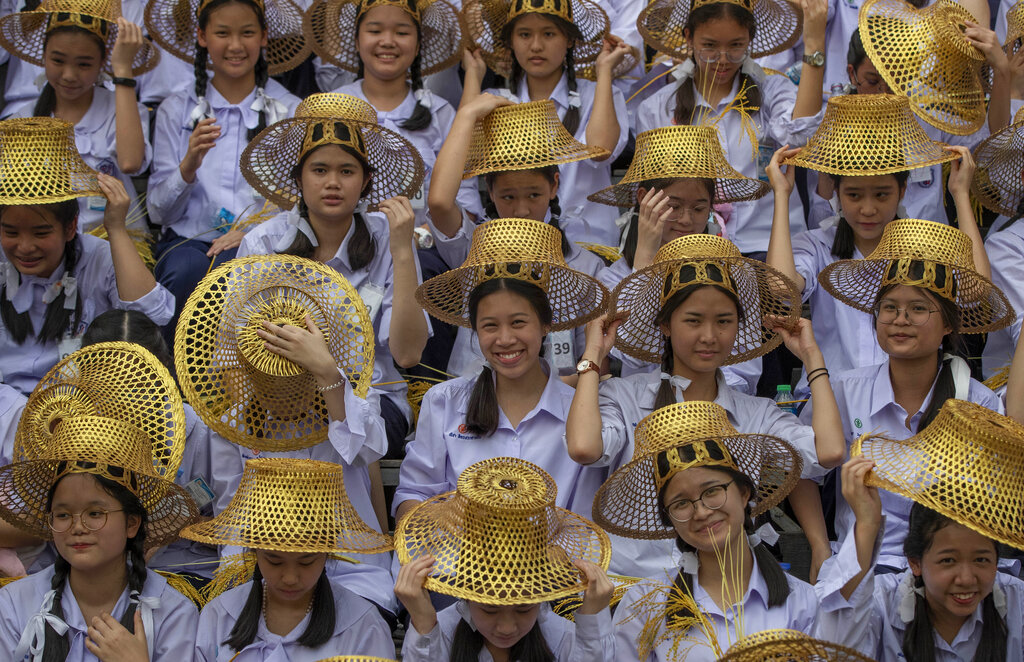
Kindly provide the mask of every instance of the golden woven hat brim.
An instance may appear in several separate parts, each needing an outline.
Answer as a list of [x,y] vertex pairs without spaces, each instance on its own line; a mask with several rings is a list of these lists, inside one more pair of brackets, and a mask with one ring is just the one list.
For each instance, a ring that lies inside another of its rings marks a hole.
[[[508,21],[509,11],[512,3],[508,0],[465,0],[462,5],[461,15],[467,30],[468,38],[474,47],[479,48],[486,64],[499,75],[507,77],[511,71],[513,56],[502,35]],[[598,4],[589,0],[568,0],[573,24],[580,33],[573,46],[573,54],[577,72],[585,74],[585,68],[594,62],[601,51],[604,39],[609,30],[610,22],[606,13]]]
[[976,272],[971,252],[970,239],[960,231],[944,224],[918,219],[898,219],[887,225],[877,248],[864,259],[839,260],[825,267],[818,275],[819,282],[835,299],[864,312],[872,312],[882,282],[892,260],[909,259],[933,262],[944,265],[956,281],[956,303],[960,316],[960,333],[985,333],[1004,328],[1013,322],[1015,313],[1005,294],[987,278]]
[[[638,14],[637,27],[646,44],[661,53],[680,59],[690,58],[692,52],[684,36],[684,31],[691,9],[692,0],[653,0]],[[801,36],[803,16],[798,4],[784,0],[753,0],[753,14],[756,28],[754,37],[750,45],[749,56],[754,58],[781,52],[791,48]],[[746,8],[750,3],[732,2]]]
[[522,103],[497,108],[476,123],[464,169],[463,180],[490,173],[536,169],[606,156],[610,153],[601,147],[593,147],[579,142],[565,128],[558,116],[553,101],[547,100]]
[[743,257],[730,241],[710,235],[691,235],[676,239],[660,249],[652,265],[625,278],[612,293],[612,313],[628,311],[630,315],[619,325],[615,347],[639,360],[661,364],[666,338],[655,321],[661,308],[666,278],[688,263],[710,262],[727,271],[736,289],[736,294],[744,310],[732,352],[722,365],[740,363],[765,354],[782,343],[781,336],[768,328],[764,320],[768,318],[786,328],[793,328],[801,314],[801,297],[795,284],[782,273],[761,261]]
[[974,154],[977,170],[972,183],[972,193],[984,207],[1012,218],[1024,212],[1024,181],[1021,176],[1024,171],[1024,107],[1015,116],[1014,123],[986,139],[975,149]]
[[612,550],[607,534],[593,523],[570,511],[554,506],[556,488],[553,479],[537,466],[518,458],[500,457],[480,462],[466,469],[459,478],[457,490],[434,497],[419,504],[399,522],[396,529],[395,547],[401,564],[428,555],[436,560],[424,585],[429,590],[484,604],[511,605],[545,602],[576,594],[586,589],[586,582],[572,560],[590,560],[606,570]]
[[[630,46],[629,51],[617,65],[612,69],[612,79],[615,80],[625,77],[631,72],[644,60],[638,48]],[[575,67],[575,71],[577,79],[584,79],[593,82],[597,81],[596,61],[581,63],[577,63]]]
[[[154,549],[177,540],[179,531],[198,517],[198,511],[192,498],[180,487],[170,480],[160,477],[146,460],[150,450],[144,447],[148,442],[144,433],[121,421],[97,416],[81,416],[62,420],[52,443],[40,452],[38,458],[10,464],[0,469],[0,516],[10,524],[37,537],[48,540],[53,536],[47,520],[47,500],[56,479],[67,472],[69,462],[86,463],[71,473],[92,473],[111,478],[111,470],[116,469],[119,475],[133,475],[131,491],[138,497],[147,514],[145,549]],[[140,446],[128,447],[131,439],[137,440]],[[124,436],[126,428],[134,434]]]
[[725,446],[740,472],[749,477],[756,487],[756,494],[752,495],[752,516],[756,517],[781,502],[792,491],[800,477],[803,463],[799,453],[786,441],[770,435],[737,433],[734,428],[708,436],[708,428],[723,427],[715,424],[715,418],[727,416],[723,409],[712,403],[678,403],[657,410],[643,419],[636,427],[633,459],[614,472],[595,494],[592,511],[595,521],[609,533],[636,539],[669,539],[676,536],[675,528],[663,524],[656,477],[656,458],[659,453],[698,442],[713,440]]
[[1019,549],[1024,549],[1024,510],[1021,506],[1021,496],[1024,492],[1024,426],[977,404],[949,398],[929,426],[909,439],[895,440],[880,436],[865,435],[856,440],[851,449],[851,456],[863,455],[876,463],[866,483],[906,497],[944,515],[982,535]]
[[[314,52],[326,62],[330,62],[350,73],[359,73],[361,63],[358,51],[356,24],[361,4],[360,0],[317,0],[305,12],[303,28]],[[446,0],[427,0],[418,3],[420,11],[420,40],[419,51],[422,75],[427,75],[441,71],[457,63],[461,59],[464,31],[458,9]]]
[[[0,18],[0,46],[16,57],[38,66],[44,66],[44,46],[51,13],[60,12],[73,12],[109,22],[105,45],[106,57],[101,71],[113,75],[110,57],[119,31],[116,21],[121,16],[119,0],[52,0],[41,3],[38,10],[18,12]],[[133,59],[131,75],[135,77],[154,69],[159,61],[159,52],[148,39],[144,39],[141,47]]]
[[914,113],[940,130],[957,135],[973,134],[984,123],[987,113],[981,72],[986,57],[962,35],[966,20],[976,22],[975,18],[957,3],[946,0],[939,0],[921,9],[917,9],[903,0],[866,0],[859,11],[859,31],[868,57],[893,91],[908,96]]
[[238,488],[224,511],[207,521],[191,525],[181,532],[181,537],[212,545],[233,545],[253,549],[298,553],[373,553],[391,551],[392,544],[389,538],[368,526],[360,517],[347,496],[341,465],[311,460],[284,458],[265,458],[246,461]]
[[63,359],[42,378],[28,399],[18,425],[13,454],[14,461],[40,458],[52,435],[53,425],[62,418],[85,415],[100,416],[124,421],[145,433],[149,437],[155,473],[170,480],[174,479],[180,465],[186,441],[185,415],[181,396],[171,374],[158,359],[142,346],[125,342],[105,342],[82,348]]
[[[640,578],[623,576],[610,573],[606,575],[613,585],[613,593],[609,605],[610,609],[614,609],[631,587],[644,580]],[[551,605],[553,613],[575,623],[575,613],[582,604],[585,596],[582,592],[555,602]]]
[[552,311],[551,331],[572,329],[600,316],[611,299],[607,288],[596,279],[567,265],[561,251],[561,233],[551,225],[528,219],[506,218],[484,222],[475,229],[469,253],[462,266],[429,279],[416,289],[416,299],[429,314],[446,323],[471,328],[468,307],[469,294],[481,283],[499,277],[519,279],[538,285],[545,291]]
[[762,631],[746,636],[731,646],[719,662],[820,662],[875,662],[874,660],[852,649],[833,642],[814,639],[801,632],[793,630],[776,629]]
[[625,176],[617,183],[587,197],[590,201],[618,207],[631,207],[637,204],[637,191],[646,182],[663,179],[713,179],[715,183],[715,203],[755,200],[764,196],[770,189],[768,183],[743,176],[728,163],[722,150],[718,132],[714,127],[684,125],[659,128],[637,134],[633,159]]
[[287,451],[310,447],[327,439],[329,418],[323,395],[316,388],[312,376],[297,365],[266,350],[254,331],[263,320],[304,326],[303,317],[308,314],[324,336],[332,356],[348,378],[357,397],[367,397],[374,365],[374,338],[371,320],[357,291],[339,272],[317,261],[285,255],[255,255],[228,261],[205,276],[190,296],[180,316],[175,337],[175,365],[182,393],[203,421],[224,438],[245,447],[267,451]]
[[1004,48],[1008,55],[1016,53],[1021,47],[1024,36],[1024,2],[1018,0],[1007,12],[1006,16],[1007,24],[1007,35]]
[[822,122],[803,148],[785,163],[835,175],[861,176],[880,175],[926,167],[955,160],[958,154],[945,148],[945,144],[930,139],[911,110],[909,98],[903,96],[880,94],[860,95],[852,94],[835,96],[829,98]]
[[[268,42],[265,52],[269,75],[278,75],[295,68],[307,59],[312,51],[303,31],[303,10],[291,0],[264,0]],[[148,34],[170,54],[190,64],[194,64],[197,46],[196,37],[198,25],[197,10],[201,0],[151,0],[146,3],[145,22]]]
[[98,183],[97,172],[87,165],[76,148],[73,125],[60,119],[50,118],[25,118],[0,121],[0,205],[43,204],[63,201],[86,196],[102,196],[103,192]]
[[360,133],[367,152],[368,161],[373,170],[370,190],[362,200],[368,202],[367,211],[376,211],[381,202],[397,196],[413,197],[420,189],[425,175],[424,164],[417,149],[404,137],[377,124],[344,119],[328,120],[323,117],[307,117],[287,118],[266,128],[247,145],[240,158],[240,168],[246,180],[262,195],[283,209],[291,209],[301,198],[297,181],[292,175],[294,167],[299,161],[307,127],[312,124],[333,121],[342,122]]

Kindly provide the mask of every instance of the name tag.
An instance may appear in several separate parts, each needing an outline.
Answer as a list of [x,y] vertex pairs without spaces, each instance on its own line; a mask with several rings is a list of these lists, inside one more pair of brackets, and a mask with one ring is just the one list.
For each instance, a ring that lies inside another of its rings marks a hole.
[[574,348],[573,330],[565,330],[548,334],[547,341],[550,345],[547,354],[554,366],[560,370],[574,367],[576,363],[576,358]]
[[385,292],[384,288],[379,285],[372,283],[365,283],[358,291],[368,311],[369,316],[372,321],[376,320],[383,301]]
[[915,183],[927,188],[931,186],[934,181],[933,170],[931,166],[914,169],[909,172],[908,181],[912,183]]
[[426,208],[425,200],[425,185],[421,185],[420,189],[409,199],[411,205],[414,210],[421,210]]
[[200,476],[186,484],[185,489],[193,499],[200,510],[214,501],[215,496],[212,490]]

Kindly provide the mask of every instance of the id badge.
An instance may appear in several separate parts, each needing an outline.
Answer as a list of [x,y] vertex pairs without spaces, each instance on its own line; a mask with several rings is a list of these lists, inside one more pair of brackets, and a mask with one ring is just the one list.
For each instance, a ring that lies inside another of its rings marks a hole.
[[185,489],[193,499],[200,510],[213,502],[215,496],[212,490],[200,476],[185,485]]
[[358,291],[367,309],[371,321],[375,321],[383,301],[385,292],[384,288],[376,284],[367,282]]
[[930,166],[911,170],[908,177],[908,181],[919,185],[925,188],[930,187],[934,181],[933,168]]
[[555,367],[558,371],[574,368],[576,364],[576,358],[574,350],[573,330],[565,330],[551,333],[550,333],[547,340],[550,344],[549,350],[547,354]]
[[409,199],[412,208],[417,211],[423,210],[426,206],[425,202],[426,196],[425,191],[426,185],[421,185],[417,192]]
[[224,234],[228,232],[233,224],[236,217],[235,214],[223,207],[222,207],[213,218],[212,223],[213,229],[222,234]]
[[87,198],[88,202],[88,209],[92,211],[105,211],[106,205],[106,198],[99,196],[90,196]]
[[776,149],[770,144],[763,142],[758,145],[757,158],[757,179],[764,182],[770,182],[766,170],[770,163]]
[[59,360],[63,360],[68,356],[81,348],[82,344],[81,336],[74,337],[76,336],[65,335],[57,344],[59,356]]

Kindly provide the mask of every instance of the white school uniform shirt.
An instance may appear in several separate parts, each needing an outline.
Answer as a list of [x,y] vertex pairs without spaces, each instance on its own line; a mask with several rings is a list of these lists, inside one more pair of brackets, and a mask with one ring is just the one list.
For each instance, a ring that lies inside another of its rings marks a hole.
[[[740,90],[740,75],[735,76],[732,89],[710,112],[715,117],[721,116],[717,123],[723,150],[730,165],[745,176],[766,181],[765,168],[775,150],[785,144],[795,147],[802,146],[821,122],[823,110],[811,116],[793,119],[792,115],[796,101],[797,87],[785,76],[767,74],[748,58],[742,67],[750,72],[762,95],[760,110],[750,115],[759,144],[753,148],[741,121],[741,114],[736,111],[723,112]],[[758,200],[732,203],[733,210],[728,222],[729,237],[742,253],[766,251],[770,239],[773,199],[771,195]],[[641,104],[636,117],[636,133],[673,125],[677,90],[685,82],[689,84],[690,76],[664,87]],[[790,198],[790,228],[792,235],[805,229],[802,204],[795,189]],[[710,105],[697,89],[695,106],[707,113]]]
[[[138,202],[131,176],[119,170],[116,151],[116,132],[115,93],[104,87],[96,87],[90,108],[74,128],[76,146],[87,165],[101,172],[118,178],[132,197],[134,206]],[[101,196],[79,197],[79,231],[87,232],[102,224],[106,200]],[[138,104],[144,140],[144,157],[142,165],[136,174],[143,173],[149,166],[152,154],[149,138],[149,111],[143,104]],[[13,110],[12,117],[34,117],[35,99]]]
[[[193,183],[186,183],[181,177],[179,166],[187,151],[195,120],[192,115],[197,103],[192,79],[188,88],[167,98],[158,108],[153,137],[153,164],[148,186],[147,201],[151,222],[172,230],[181,237],[210,242],[221,234],[212,228],[225,222],[218,217],[222,209],[239,219],[244,215],[259,212],[265,200],[244,180],[238,161],[248,142],[248,130],[258,127],[259,111],[252,108],[260,105],[256,87],[240,104],[231,104],[216,90],[211,79],[207,87],[206,97],[221,133],[214,146],[205,156]],[[266,112],[268,127],[274,119],[285,119],[293,114],[300,100],[271,78],[266,85],[267,105],[276,110]]]
[[[420,191],[411,201],[416,211],[418,223],[423,223],[426,211],[426,202],[432,172],[439,152],[451,129],[456,112],[445,99],[429,92],[431,105],[429,109],[431,119],[428,127],[415,131],[401,127],[413,114],[417,103],[411,88],[403,101],[395,108],[389,111],[385,111],[375,108],[380,125],[397,133],[407,139],[415,146],[424,162],[425,170],[424,183]],[[479,217],[483,215],[483,206],[480,200],[477,178],[461,181],[456,200],[459,207]],[[370,103],[362,90],[362,80],[357,80],[332,91],[354,96]]]
[[[659,371],[606,380],[599,385],[599,401],[603,450],[611,459],[610,472],[628,463],[633,457],[635,426],[652,412],[662,377],[667,375]],[[748,395],[729,386],[720,371],[717,380],[719,393],[714,402],[725,409],[731,422],[740,433],[773,435],[789,442],[797,449],[803,459],[805,476],[822,475],[824,471],[817,462],[813,429],[791,414],[777,407],[773,400]],[[665,573],[680,566],[681,556],[673,540],[640,540],[609,534],[612,541],[612,558],[609,570],[613,573],[637,577],[652,577],[671,582]],[[671,376],[669,380],[674,389],[677,402],[684,402],[682,392],[691,382],[682,376]]]
[[[169,586],[163,577],[151,570],[147,570],[147,578],[140,597],[139,612],[143,619],[149,647],[150,662],[179,662],[184,651],[191,650],[194,645],[198,616],[197,609],[189,599]],[[12,656],[8,659],[18,662],[34,660],[31,654],[15,657],[21,641],[26,648],[36,641],[41,647],[45,629],[45,621],[40,611],[49,597],[53,566],[0,588],[0,649]],[[69,582],[65,582],[62,597],[62,606],[70,647],[66,662],[85,662],[99,659],[86,649],[87,626]],[[111,615],[119,621],[129,605],[129,592],[127,586],[118,598]]]
[[315,648],[304,647],[298,641],[308,626],[311,617],[309,613],[284,637],[270,632],[261,612],[258,618],[255,640],[239,652],[222,643],[229,638],[251,590],[251,582],[235,587],[213,599],[201,612],[194,647],[194,662],[313,662],[340,654],[394,658],[395,649],[390,629],[375,607],[337,581],[331,580],[335,609],[335,629],[327,642]]
[[556,505],[576,512],[589,518],[593,499],[606,474],[603,468],[609,457],[587,466],[579,465],[569,456],[565,439],[565,423],[574,392],[573,388],[562,382],[546,362],[541,362],[549,378],[536,406],[513,428],[504,412],[499,410],[497,430],[486,438],[465,430],[466,414],[476,376],[453,379],[433,386],[424,396],[414,438],[407,446],[393,502],[393,511],[405,500],[422,501],[442,493],[455,490],[458,478],[464,469],[479,461],[502,456],[515,457],[534,463],[551,475],[558,488]]
[[[556,662],[598,662],[616,660],[614,634],[610,612],[607,607],[596,614],[575,614],[575,623],[554,614],[548,603],[541,603],[536,621],[542,635]],[[407,662],[438,662],[450,659],[455,630],[461,621],[465,621],[475,630],[467,604],[463,600],[438,612],[436,625],[429,633],[420,634],[411,624],[403,642],[402,657]],[[482,646],[477,658],[479,662],[493,662],[493,658],[486,646]]]
[[27,400],[26,396],[11,386],[0,382],[0,466],[5,466],[13,462],[13,450],[16,431]]
[[[902,642],[908,626],[913,620],[913,575],[909,569],[899,574],[875,574],[874,563],[848,600],[841,595],[840,589],[861,571],[855,543],[851,535],[830,562],[827,575],[822,574],[815,588],[820,598],[823,610],[821,620],[829,623],[827,639],[854,649],[880,662],[897,662],[906,659],[902,650]],[[997,611],[1001,601],[1005,601],[1004,616],[1007,631],[1006,660],[1024,659],[1024,582],[1007,573],[997,571],[993,590]],[[972,662],[981,640],[983,627],[982,604],[963,624],[951,644],[934,632],[935,662]]]
[[78,234],[76,242],[80,255],[74,271],[78,298],[81,302],[81,320],[77,327],[67,329],[61,341],[42,343],[35,338],[42,327],[47,306],[43,301],[44,294],[64,278],[63,264],[48,278],[21,275],[14,294],[11,288],[18,275],[13,265],[0,254],[0,281],[6,280],[8,297],[19,314],[28,310],[34,332],[28,336],[23,344],[16,344],[5,326],[0,323],[0,380],[29,395],[40,380],[62,357],[80,348],[82,333],[97,316],[111,309],[136,310],[145,314],[157,325],[164,325],[170,320],[174,306],[173,296],[158,283],[147,293],[135,301],[122,301],[118,295],[115,272],[108,242],[95,236]]
[[[787,574],[790,593],[784,605],[768,607],[768,589],[755,557],[747,591],[743,597],[739,631],[744,635],[774,629],[792,629],[815,636],[819,603],[813,587]],[[622,661],[641,661],[638,655],[637,639],[649,617],[649,606],[640,601],[646,595],[664,583],[660,576],[653,581],[640,582],[629,589],[618,606],[615,615],[615,647],[616,659]],[[707,617],[723,654],[738,638],[736,622],[737,614],[734,608],[723,611],[700,584],[695,571],[692,589],[693,597],[700,609]],[[660,642],[642,662],[668,662],[683,658],[688,662],[714,662],[718,659],[700,626],[695,626],[685,634],[687,638],[679,644],[680,657],[671,654],[672,638]],[[661,617],[655,640],[667,632],[665,619]]]
[[[374,258],[367,266],[355,272],[349,263],[348,246],[354,234],[355,223],[351,224],[334,257],[324,263],[345,277],[361,296],[372,321],[376,346],[372,382],[411,420],[412,410],[406,399],[407,386],[395,365],[389,345],[394,289],[394,270],[390,250],[390,231],[387,219],[383,213],[375,212],[362,215],[375,245]],[[299,216],[294,208],[261,223],[244,237],[236,254],[237,258],[257,254],[271,254],[283,252],[294,240],[297,232],[303,231],[315,247],[318,243],[310,224]],[[418,284],[422,282],[417,252],[412,250]],[[428,334],[432,334],[428,313],[422,313],[427,321]]]
[[[629,117],[622,92],[613,86],[613,103],[620,130],[618,139],[610,157],[602,161],[586,160],[560,165],[559,201],[566,218],[563,228],[571,241],[585,241],[610,246],[618,246],[619,232],[615,222],[619,214],[615,207],[587,201],[588,196],[611,185],[611,165],[624,148],[628,139],[629,129]],[[577,89],[580,99],[580,123],[574,137],[581,143],[586,144],[586,132],[593,108],[596,83],[577,77]],[[564,119],[569,106],[569,95],[567,75],[563,72],[562,76],[549,97],[554,103],[559,118]],[[510,98],[514,103],[534,101],[529,93],[525,74],[514,96],[505,88],[493,88],[485,91]]]
[[[989,232],[985,241],[985,249],[990,261],[993,283],[1000,288],[1009,300],[1018,317],[1024,312],[1024,221],[1017,222],[997,232]],[[985,375],[990,376],[997,371],[1011,362],[1019,335],[1019,330],[1015,332],[1012,326],[989,334],[983,354],[983,364]]]
[[[832,374],[831,381],[848,445],[864,433],[879,434],[899,441],[914,436],[934,394],[934,382],[919,411],[910,416],[910,429],[905,424],[909,414],[895,401],[889,370],[889,362],[887,358],[882,364]],[[908,567],[903,552],[903,543],[909,523],[909,516],[912,503],[909,499],[881,489],[880,494],[882,506],[888,525],[883,533],[878,563],[899,568]],[[853,511],[842,496],[840,481],[836,480],[836,510],[835,525],[837,537],[840,544],[853,529],[855,518]],[[966,399],[1001,414],[1005,411],[1002,402],[996,394],[976,380],[970,378]],[[810,422],[813,411],[813,402],[809,401],[801,413],[801,420]]]

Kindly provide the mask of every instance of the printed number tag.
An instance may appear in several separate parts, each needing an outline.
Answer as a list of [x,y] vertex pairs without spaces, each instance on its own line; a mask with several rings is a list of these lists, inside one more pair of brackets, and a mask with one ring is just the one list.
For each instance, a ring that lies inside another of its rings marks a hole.
[[559,370],[573,368],[576,363],[576,359],[573,344],[573,330],[566,330],[550,333],[548,337],[550,348],[548,355],[555,367]]
[[373,283],[365,283],[358,291],[367,309],[371,321],[375,321],[382,304],[385,292],[383,287]]
[[59,360],[62,360],[68,356],[81,348],[82,343],[81,336],[76,337],[66,336],[57,342],[59,356]]
[[418,211],[425,209],[425,200],[426,196],[425,191],[425,185],[422,185],[418,191],[410,199],[410,203],[413,209]]

